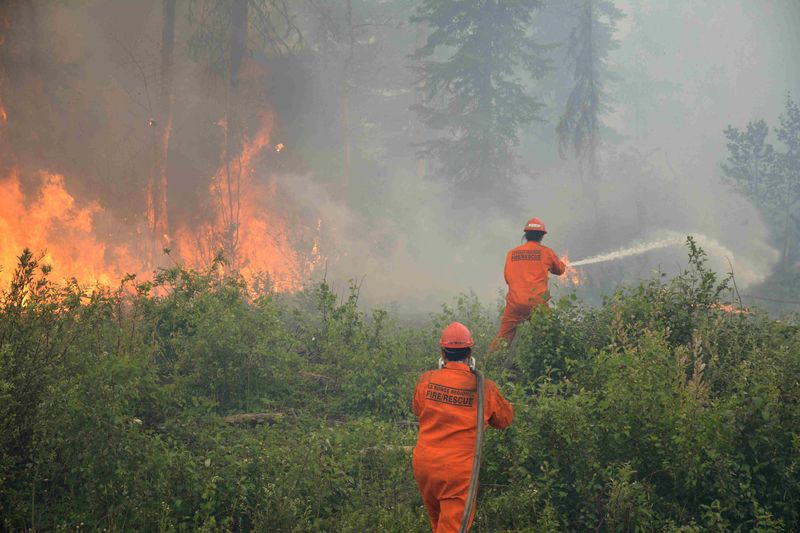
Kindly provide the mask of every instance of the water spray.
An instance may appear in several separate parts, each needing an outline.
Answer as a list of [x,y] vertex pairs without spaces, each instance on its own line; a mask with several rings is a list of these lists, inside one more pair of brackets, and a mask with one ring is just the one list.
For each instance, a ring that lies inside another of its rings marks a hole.
[[[570,262],[570,266],[575,267],[606,262],[639,255],[655,250],[683,244],[686,239],[686,235],[672,231],[668,231],[663,238],[644,242],[609,252],[588,257],[574,262]],[[733,264],[735,259],[732,251],[714,239],[703,234],[693,233],[692,235],[701,247],[717,256],[726,257]]]
[[683,241],[674,237],[669,238],[646,242],[629,247],[620,249],[610,252],[600,254],[576,261],[570,263],[571,266],[575,267],[611,261],[627,257],[639,255],[654,250],[668,247],[679,244]]

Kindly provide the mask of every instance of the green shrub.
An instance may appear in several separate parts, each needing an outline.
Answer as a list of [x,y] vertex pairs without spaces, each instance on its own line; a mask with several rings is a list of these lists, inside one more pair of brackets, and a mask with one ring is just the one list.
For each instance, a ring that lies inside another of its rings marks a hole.
[[[513,347],[488,361],[482,357],[496,331],[496,315],[473,295],[462,295],[423,325],[404,325],[383,310],[363,311],[355,284],[341,296],[325,281],[292,296],[250,290],[240,279],[178,268],[163,270],[148,284],[126,278],[117,290],[85,291],[75,282],[57,286],[30,253],[23,254],[12,285],[0,295],[0,526],[7,530],[41,529],[300,531],[427,531],[427,519],[410,467],[416,431],[410,405],[414,385],[422,371],[435,367],[440,329],[455,319],[472,328],[479,362],[515,405],[516,419],[509,430],[488,432],[475,531],[797,531],[800,522],[800,332],[795,321],[773,318],[761,311],[728,312],[724,306],[734,300],[727,282],[706,268],[702,251],[689,241],[689,268],[670,280],[660,275],[634,286],[620,288],[597,307],[588,307],[571,295],[521,325]],[[269,423],[248,426],[226,422],[225,415],[261,411]]]

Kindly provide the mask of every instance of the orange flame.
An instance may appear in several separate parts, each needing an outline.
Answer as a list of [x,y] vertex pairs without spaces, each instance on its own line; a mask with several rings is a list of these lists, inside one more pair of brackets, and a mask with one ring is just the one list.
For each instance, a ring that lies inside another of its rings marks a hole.
[[737,306],[733,304],[723,304],[713,304],[711,307],[729,314],[752,314],[752,312],[748,309]]
[[[240,274],[252,285],[260,284],[266,273],[271,288],[277,291],[298,291],[309,280],[323,260],[320,248],[321,220],[317,220],[315,230],[306,228],[277,211],[279,193],[274,177],[257,176],[256,167],[259,157],[267,157],[286,148],[283,143],[269,144],[273,117],[263,113],[259,131],[250,139],[245,139],[238,154],[224,154],[223,163],[211,180],[208,193],[214,203],[212,221],[193,227],[179,227],[174,235],[162,235],[163,242],[173,244],[178,260],[188,267],[205,269],[219,250],[225,250],[229,270]],[[141,242],[130,242],[128,246],[98,236],[96,226],[105,211],[98,202],[80,203],[68,192],[62,175],[41,170],[37,187],[22,186],[19,169],[14,168],[4,177],[0,174],[0,291],[8,287],[19,256],[25,247],[42,256],[43,263],[51,265],[51,279],[75,278],[85,286],[116,285],[128,272],[149,279],[152,266],[152,246],[150,231],[142,232]],[[0,99],[0,141],[5,134],[8,116]],[[142,214],[153,228],[154,205],[145,205]],[[314,241],[309,251],[298,250],[294,237],[301,241]],[[227,123],[223,120],[218,123],[225,131],[227,141]],[[149,125],[157,126],[150,118]]]
[[565,269],[564,278],[568,284],[575,286],[582,285],[585,281],[585,274],[576,267],[571,266],[567,252],[561,259],[565,265]]
[[52,266],[52,276],[56,279],[76,278],[82,283],[110,285],[118,282],[127,272],[141,272],[143,265],[134,259],[127,249],[121,246],[113,247],[98,241],[93,232],[94,217],[103,210],[96,202],[80,207],[64,187],[63,175],[40,172],[41,183],[32,200],[28,202],[23,194],[17,170],[12,170],[9,176],[0,181],[0,274],[0,283],[4,287],[9,284],[18,255],[27,247],[37,253],[43,253],[43,263]]
[[313,245],[307,262],[305,274],[307,278],[310,278],[323,260],[320,248],[321,230],[322,220],[318,217],[316,225],[316,233],[313,241]]
[[[149,279],[151,269],[146,259],[150,232],[143,233],[141,242],[124,245],[97,236],[96,224],[105,211],[98,202],[80,203],[66,190],[64,175],[41,171],[38,175],[39,182],[32,192],[27,184],[23,187],[18,169],[14,168],[5,178],[0,178],[0,289],[8,287],[19,256],[25,247],[42,256],[42,262],[51,266],[51,280],[74,278],[87,287],[116,285],[128,272]],[[177,230],[175,247],[178,257],[187,267],[206,268],[218,250],[224,248],[232,228],[235,254],[229,268],[242,275],[252,285],[258,285],[268,275],[271,288],[277,291],[298,291],[308,281],[323,259],[320,250],[321,219],[317,221],[311,249],[306,254],[294,250],[289,231],[303,230],[267,208],[278,196],[275,180],[256,179],[254,165],[257,156],[268,146],[271,121],[265,120],[258,134],[244,146],[235,163],[242,169],[235,184],[224,166],[215,174],[210,186],[211,197],[218,203],[212,222],[191,229],[184,227]],[[235,194],[240,200],[236,206],[236,215],[233,219],[224,200]],[[142,215],[150,216],[148,207]]]
[[[243,276],[250,283],[256,283],[265,272],[269,275],[272,288],[280,292],[300,290],[321,261],[318,238],[320,221],[318,221],[317,236],[309,253],[301,254],[292,247],[290,240],[290,229],[286,221],[268,209],[270,202],[277,194],[277,185],[274,180],[257,179],[254,165],[258,156],[270,145],[271,117],[264,114],[259,132],[250,140],[245,141],[238,157],[233,159],[231,164],[223,164],[212,179],[209,191],[215,202],[215,216],[213,222],[192,230],[185,228],[178,230],[179,254],[190,266],[199,267],[207,264],[217,251],[224,250],[230,263],[230,268]],[[196,243],[195,247],[186,247],[185,243]],[[226,127],[225,122],[220,122],[221,127]]]

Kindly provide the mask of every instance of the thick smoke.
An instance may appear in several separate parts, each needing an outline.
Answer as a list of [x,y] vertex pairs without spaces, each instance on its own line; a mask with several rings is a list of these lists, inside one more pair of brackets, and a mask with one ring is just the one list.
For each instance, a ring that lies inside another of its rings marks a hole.
[[[761,281],[778,258],[757,211],[738,193],[720,179],[719,165],[725,155],[723,128],[762,117],[774,125],[787,92],[800,96],[799,45],[800,10],[792,1],[617,2],[625,15],[616,32],[619,46],[609,57],[609,69],[618,76],[607,88],[613,107],[604,117],[598,214],[584,194],[584,179],[575,161],[558,159],[554,131],[568,87],[553,86],[555,80],[567,80],[554,50],[555,73],[531,91],[556,91],[543,115],[548,122],[523,135],[520,154],[537,176],[517,179],[518,195],[505,205],[461,206],[452,201],[454,186],[436,178],[435,161],[425,161],[426,175],[420,173],[414,143],[429,137],[409,109],[416,99],[411,54],[421,31],[408,23],[409,11],[363,13],[370,23],[349,42],[340,11],[303,11],[297,21],[311,37],[289,55],[250,51],[246,63],[251,82],[243,98],[250,117],[269,112],[274,118],[270,143],[286,143],[284,152],[265,151],[257,163],[258,180],[275,185],[276,197],[270,206],[297,232],[291,237],[298,250],[310,250],[318,222],[322,262],[311,276],[318,279],[324,274],[341,289],[350,278],[363,283],[361,296],[368,305],[396,304],[410,312],[429,312],[456,293],[473,291],[484,301],[495,301],[504,286],[502,272],[505,252],[520,242],[524,222],[533,215],[543,218],[551,231],[544,242],[574,260],[649,241],[689,234],[703,235],[713,268],[726,273],[730,260],[741,286]],[[64,174],[67,189],[83,204],[99,201],[104,206],[102,231],[116,242],[136,242],[145,229],[143,184],[152,164],[152,126],[160,36],[160,2],[116,2],[108,0],[84,3],[12,2],[2,9],[7,23],[0,52],[0,95],[9,115],[0,173],[17,166],[32,185],[39,169]],[[188,5],[179,4],[176,50],[174,127],[169,159],[171,222],[191,227],[208,220],[214,208],[208,197],[208,183],[221,162],[224,77],[192,50],[190,38],[198,19],[188,20]],[[584,267],[590,291],[649,275],[657,267],[672,273],[685,263],[686,249],[676,245],[623,260]],[[560,281],[556,294],[573,289]]]
[[[600,194],[601,216],[598,221],[586,197],[577,163],[557,159],[552,139],[560,108],[548,109],[549,125],[525,141],[521,151],[538,175],[535,179],[519,178],[519,197],[509,199],[509,211],[499,213],[489,205],[484,214],[465,213],[448,201],[448,187],[434,181],[416,179],[409,169],[389,169],[392,178],[370,202],[380,207],[384,216],[371,224],[350,209],[339,208],[342,232],[336,247],[349,251],[338,267],[356,277],[366,274],[364,295],[377,301],[395,300],[427,308],[453,292],[473,290],[483,299],[494,299],[503,286],[502,266],[506,250],[519,243],[523,222],[533,214],[544,218],[551,229],[545,243],[575,259],[643,242],[693,234],[708,253],[710,265],[723,274],[733,269],[740,287],[763,281],[778,258],[761,217],[745,198],[721,180],[719,165],[726,153],[722,132],[728,124],[740,125],[762,117],[775,124],[786,92],[800,93],[800,72],[796,63],[789,60],[798,49],[798,9],[789,2],[774,2],[757,6],[747,2],[618,2],[626,16],[618,30],[619,48],[611,53],[610,66],[619,78],[608,87],[614,107],[605,117]],[[585,267],[589,280],[606,287],[602,280],[633,281],[658,269],[673,273],[686,264],[686,247],[676,246],[615,263]],[[556,284],[556,293],[572,290],[567,284]],[[372,241],[360,238],[366,231],[375,236]]]

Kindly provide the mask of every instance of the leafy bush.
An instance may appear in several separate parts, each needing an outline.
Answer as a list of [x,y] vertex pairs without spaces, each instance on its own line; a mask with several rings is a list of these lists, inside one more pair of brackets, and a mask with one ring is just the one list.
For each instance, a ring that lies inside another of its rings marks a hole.
[[[87,292],[76,283],[56,285],[47,280],[48,271],[29,253],[23,254],[12,285],[0,295],[0,513],[3,529],[102,529],[117,530],[426,531],[428,522],[412,475],[410,455],[416,431],[409,403],[418,374],[436,364],[438,331],[452,319],[467,323],[476,338],[478,358],[515,405],[516,419],[508,431],[488,433],[475,531],[797,531],[800,523],[800,336],[796,323],[737,307],[727,281],[706,269],[703,252],[690,241],[688,269],[671,280],[659,275],[636,286],[620,288],[596,308],[569,296],[522,324],[512,350],[486,360],[482,357],[496,330],[496,315],[471,295],[462,295],[422,326],[402,325],[384,310],[362,311],[355,284],[341,296],[325,281],[295,295],[252,292],[238,279],[177,268],[160,271],[152,283],[125,279],[118,289]],[[248,425],[226,415],[259,412],[263,418]]]

